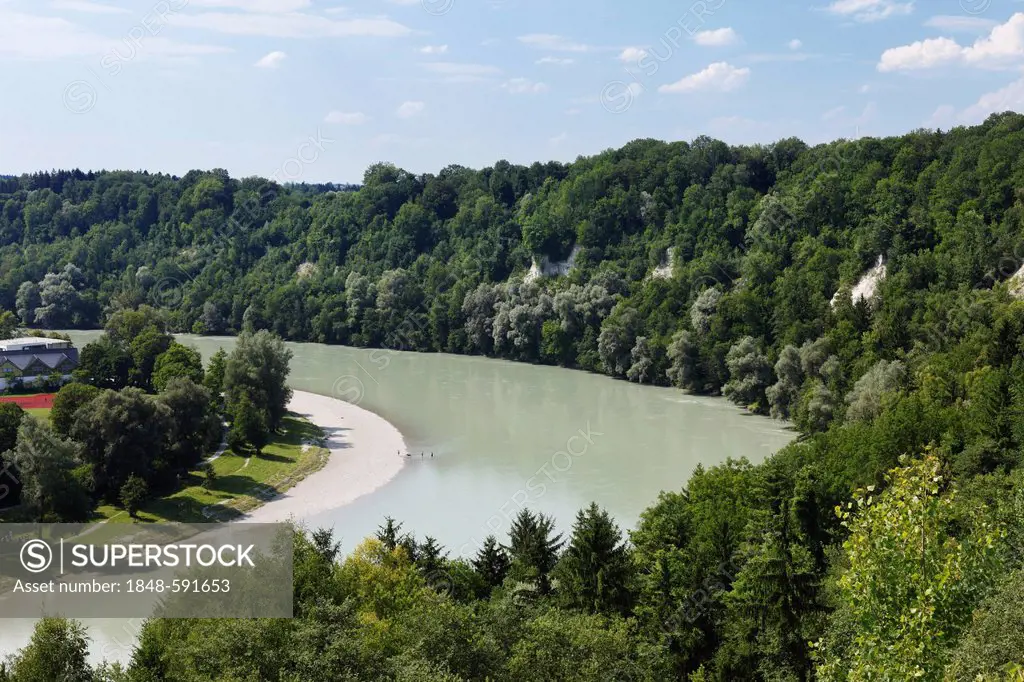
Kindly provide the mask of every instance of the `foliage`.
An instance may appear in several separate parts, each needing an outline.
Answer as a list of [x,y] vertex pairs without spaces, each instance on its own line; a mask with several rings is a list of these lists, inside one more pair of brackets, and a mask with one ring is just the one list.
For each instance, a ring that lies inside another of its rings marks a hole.
[[836,510],[850,534],[843,546],[850,565],[838,580],[839,614],[835,622],[842,629],[825,642],[818,676],[824,680],[870,680],[882,675],[902,679],[939,679],[958,636],[970,623],[972,611],[993,585],[997,576],[999,550],[1005,531],[976,510],[960,522],[965,524],[959,537],[946,534],[945,529],[953,520],[955,490],[947,489],[948,481],[938,457],[927,455],[890,472],[887,490],[877,496],[871,487],[859,493],[855,501]]

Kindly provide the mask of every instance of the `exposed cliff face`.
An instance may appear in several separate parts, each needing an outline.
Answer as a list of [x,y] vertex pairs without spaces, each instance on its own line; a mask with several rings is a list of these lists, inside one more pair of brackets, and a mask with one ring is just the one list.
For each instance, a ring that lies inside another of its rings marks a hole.
[[671,278],[675,264],[675,259],[676,247],[669,247],[660,265],[652,271],[651,276],[653,278],[667,279]]
[[1008,279],[1009,292],[1012,297],[1019,299],[1024,298],[1024,266],[1022,266]]
[[[855,285],[851,291],[851,300],[854,304],[861,300],[870,301],[875,297],[879,285],[886,275],[887,271],[883,256],[879,255],[876,265],[865,273]],[[837,291],[833,297],[831,302],[832,308],[836,304],[840,292]]]
[[541,277],[554,277],[567,275],[573,266],[576,258],[580,250],[580,246],[574,246],[568,258],[563,261],[551,261],[544,255],[539,264],[535,258],[530,270],[524,278],[524,282],[528,283],[536,280]]

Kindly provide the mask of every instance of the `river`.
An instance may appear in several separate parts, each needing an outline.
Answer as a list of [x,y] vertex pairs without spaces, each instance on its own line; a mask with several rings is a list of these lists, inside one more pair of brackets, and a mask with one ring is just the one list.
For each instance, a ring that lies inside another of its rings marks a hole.
[[[294,354],[290,384],[295,388],[355,402],[387,419],[401,431],[413,456],[392,482],[348,505],[304,519],[310,527],[330,526],[348,552],[390,515],[421,539],[427,534],[439,539],[452,556],[471,555],[489,532],[505,540],[511,516],[523,505],[554,516],[559,531],[569,533],[576,511],[594,501],[609,511],[624,529],[634,527],[642,510],[655,501],[660,490],[680,490],[697,464],[714,465],[732,457],[760,461],[789,442],[796,434],[771,419],[748,415],[722,399],[689,396],[676,389],[643,386],[583,372],[474,357],[359,349],[316,344],[288,343]],[[135,624],[93,621],[94,656],[125,659]],[[31,631],[31,620],[0,623],[0,654],[23,645]],[[178,341],[196,347],[206,360],[219,347],[232,348],[233,338],[177,335]],[[79,348],[100,332],[69,332]]]

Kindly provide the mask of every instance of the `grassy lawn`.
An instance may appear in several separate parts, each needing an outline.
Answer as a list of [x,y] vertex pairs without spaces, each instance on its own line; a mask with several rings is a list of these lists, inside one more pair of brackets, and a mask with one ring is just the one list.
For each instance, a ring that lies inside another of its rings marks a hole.
[[167,496],[150,500],[139,511],[137,520],[131,518],[122,508],[112,505],[103,505],[96,509],[96,521],[108,520],[112,523],[151,522],[180,522],[201,523],[230,520],[261,505],[265,501],[284,491],[325,464],[329,453],[326,449],[312,444],[321,440],[323,434],[319,428],[290,414],[285,419],[281,430],[258,457],[251,453],[236,453],[229,449],[213,462],[215,480],[211,490],[203,487],[204,475],[198,470],[191,472],[184,488]]
[[38,418],[45,420],[49,420],[51,408],[27,408],[25,412]]

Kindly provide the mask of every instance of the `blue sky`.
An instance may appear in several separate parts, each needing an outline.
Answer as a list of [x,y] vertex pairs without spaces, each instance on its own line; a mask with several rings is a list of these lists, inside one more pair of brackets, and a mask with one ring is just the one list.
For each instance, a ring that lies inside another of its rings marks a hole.
[[732,0],[618,2],[597,0],[269,0],[0,0],[0,174],[66,167],[138,169],[176,173],[221,166],[237,176],[258,175],[284,180],[358,182],[369,163],[388,160],[413,172],[435,172],[451,162],[478,168],[504,158],[515,163],[574,159],[645,136],[677,141],[706,134],[734,143],[769,142],[791,135],[813,142],[979,122],[993,111],[1024,110],[1024,2],[1013,0],[822,0],[751,2]]

